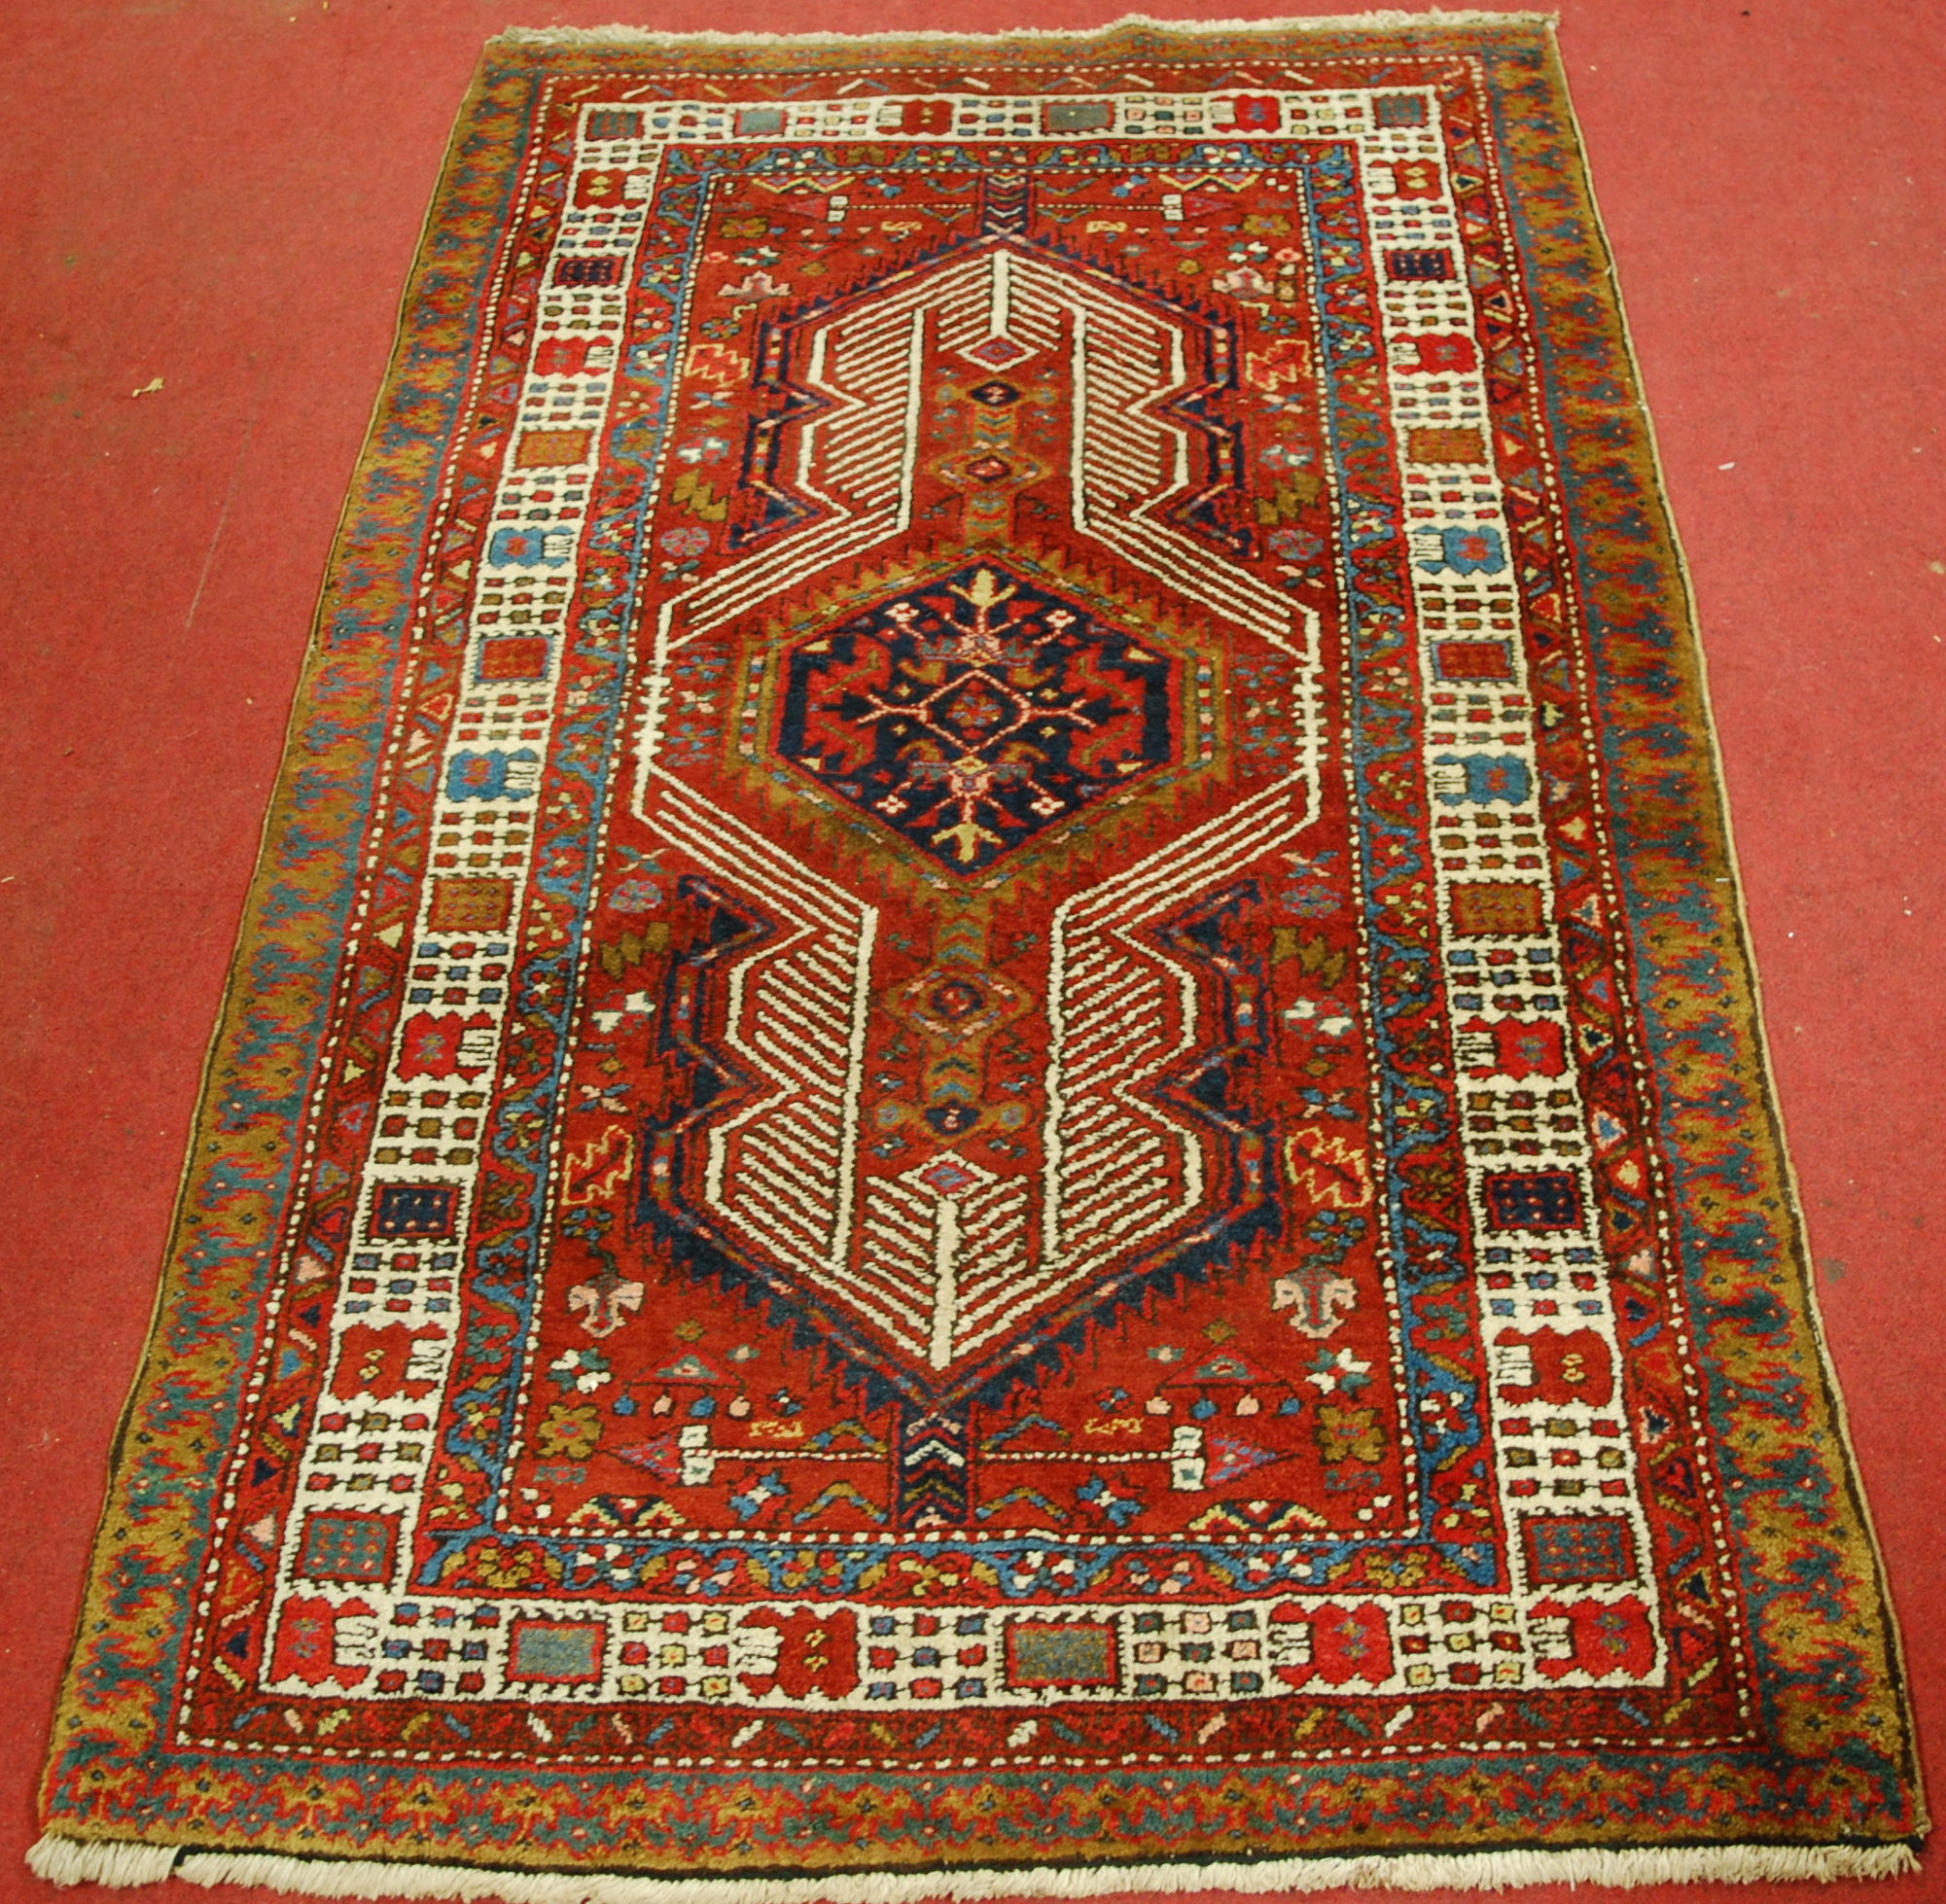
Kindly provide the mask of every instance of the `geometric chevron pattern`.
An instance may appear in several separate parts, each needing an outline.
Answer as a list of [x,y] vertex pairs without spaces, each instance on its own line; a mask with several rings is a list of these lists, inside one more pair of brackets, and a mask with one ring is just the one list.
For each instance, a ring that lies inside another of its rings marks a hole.
[[426,1861],[535,1871],[817,1875],[1051,1862],[1067,1877],[1157,1858],[1387,1851],[1792,1840],[1813,1871],[1896,1862],[1917,1826],[1892,1641],[1815,1349],[1765,1102],[1677,573],[1544,34],[1519,22],[978,42],[497,44],[460,134],[331,585],[152,1358],[48,1785],[53,1839]]

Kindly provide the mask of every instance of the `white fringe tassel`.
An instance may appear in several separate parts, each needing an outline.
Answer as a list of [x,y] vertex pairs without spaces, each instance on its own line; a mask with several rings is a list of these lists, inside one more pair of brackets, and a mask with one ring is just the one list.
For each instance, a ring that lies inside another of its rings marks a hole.
[[48,1835],[32,1846],[25,1856],[32,1873],[58,1886],[89,1882],[122,1888],[163,1882],[170,1876],[181,1848],[132,1843],[79,1841]]
[[[901,1873],[855,1872],[815,1879],[677,1878],[501,1870],[463,1866],[194,1851],[182,1847],[75,1840],[49,1834],[31,1848],[25,1860],[36,1875],[59,1886],[89,1883],[127,1887],[178,1878],[206,1886],[233,1884],[328,1897],[494,1900],[496,1904],[913,1904],[936,1898],[975,1900],[1016,1896],[1084,1897],[1135,1893],[1315,1891],[1335,1888],[1414,1891],[1453,1888],[1499,1892],[1527,1886],[1567,1883],[1632,1888],[1678,1883],[1794,1883],[1898,1877],[1919,1873],[1920,1861],[1909,1846],[1769,1846],[1496,1851],[1288,1859],[1258,1862]],[[1350,15],[1219,20],[1168,19],[1133,13],[1095,28],[1008,28],[986,33],[912,29],[865,34],[668,33],[623,24],[589,27],[509,27],[491,44],[542,48],[933,41],[973,44],[1013,39],[1092,40],[1130,26],[1175,33],[1246,32],[1278,35],[1319,31],[1557,23],[1557,13],[1433,8],[1418,11],[1388,9]]]
[[1918,1873],[1920,1862],[1908,1846],[1737,1846],[1630,1850],[1518,1851],[1279,1860],[1255,1863],[841,1874],[814,1879],[669,1878],[498,1870],[442,1865],[192,1851],[177,1847],[82,1841],[49,1835],[33,1846],[26,1860],[37,1875],[60,1886],[88,1882],[121,1886],[159,1883],[171,1876],[208,1886],[230,1884],[329,1897],[456,1898],[513,1904],[917,1904],[917,1900],[1208,1891],[1311,1891],[1339,1887],[1415,1891],[1455,1888],[1496,1891],[1538,1884],[1589,1884],[1626,1888],[1676,1883],[1783,1883],[1896,1877]]
[[726,46],[742,44],[938,41],[973,44],[1020,39],[1090,41],[1128,27],[1147,27],[1177,34],[1252,32],[1278,36],[1300,32],[1517,24],[1555,25],[1558,14],[1467,9],[1448,11],[1435,6],[1422,11],[1387,9],[1349,15],[1237,19],[1168,19],[1133,13],[1097,27],[1065,29],[1015,27],[980,32],[929,29],[893,30],[861,34],[828,33],[803,35],[761,32],[662,32],[620,23],[589,27],[508,27],[489,44],[527,47]]

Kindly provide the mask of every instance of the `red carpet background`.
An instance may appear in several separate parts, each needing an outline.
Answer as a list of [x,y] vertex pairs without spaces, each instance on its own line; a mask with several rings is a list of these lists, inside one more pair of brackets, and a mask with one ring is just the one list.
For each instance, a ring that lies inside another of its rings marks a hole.
[[[65,0],[12,10],[6,38],[0,343],[7,365],[0,699],[11,744],[0,750],[0,1373],[10,1563],[0,1569],[0,1900],[50,1895],[18,1863],[31,1832],[31,1794],[117,1415],[143,1334],[192,1107],[327,547],[384,362],[419,223],[479,42],[509,21],[599,23],[626,6],[490,0]],[[1785,1114],[1800,1174],[1829,1334],[1911,1650],[1915,1697],[1939,1779],[1946,1729],[1946,1541],[1936,1396],[1946,1385],[1935,1239],[1946,1233],[1940,988],[1946,917],[1946,482],[1942,56],[1946,18],[1931,0],[1565,0],[1561,39],[1693,571]],[[732,30],[1093,25],[1116,10],[1085,0],[831,1],[813,21],[779,0],[668,0],[637,24]],[[1946,1866],[1921,1880],[1802,1890],[1825,1899],[1946,1897]],[[1692,1899],[1796,1895],[1706,1886],[1675,1893]],[[1220,3],[1183,15],[1281,11]]]

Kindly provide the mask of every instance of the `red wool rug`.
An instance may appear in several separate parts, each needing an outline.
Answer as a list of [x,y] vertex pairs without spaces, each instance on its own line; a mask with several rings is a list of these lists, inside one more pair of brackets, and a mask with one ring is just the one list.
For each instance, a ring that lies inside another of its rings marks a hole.
[[974,40],[753,41],[523,33],[494,43],[456,133],[325,597],[206,1094],[154,1338],[126,1422],[49,1770],[36,1869],[56,1880],[235,1879],[322,1893],[766,1900],[1899,1873],[1925,1831],[1892,1626],[1821,1351],[1765,1077],[1683,589],[1557,62],[1536,20],[1364,21]]

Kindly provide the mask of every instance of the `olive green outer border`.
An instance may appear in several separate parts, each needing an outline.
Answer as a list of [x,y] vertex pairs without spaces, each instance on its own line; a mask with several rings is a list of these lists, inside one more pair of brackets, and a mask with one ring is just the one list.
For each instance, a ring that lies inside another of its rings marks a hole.
[[[402,482],[430,492],[443,464],[445,439],[396,441],[403,405],[434,375],[465,388],[471,347],[428,370],[422,349],[433,304],[506,235],[480,212],[479,182],[517,170],[520,130],[509,114],[528,73],[630,64],[745,73],[849,64],[920,68],[939,62],[941,36],[784,39],[635,36],[619,28],[592,35],[513,34],[490,46],[457,123],[401,309],[398,342],[339,526],[204,1083],[149,1345],[115,1439],[108,1497],[55,1727],[37,1866],[53,1878],[159,1879],[180,1851],[201,1856],[203,1882],[264,1882],[317,1891],[404,1890],[414,1868],[486,1894],[546,1899],[603,1895],[605,1880],[554,1842],[469,1861],[426,1820],[383,1847],[278,1826],[229,1835],[194,1817],[188,1800],[157,1801],[142,1822],[109,1803],[76,1803],[60,1774],[62,1741],[81,1734],[116,1739],[101,1763],[124,1779],[151,1756],[168,1707],[169,1643],[148,1644],[111,1611],[118,1564],[137,1543],[189,1572],[200,1557],[210,1475],[187,1474],[162,1507],[135,1511],[134,1492],[154,1479],[155,1445],[143,1425],[187,1357],[217,1386],[240,1379],[278,1212],[271,1196],[231,1215],[229,1255],[209,1254],[211,1180],[246,1144],[222,1117],[254,1020],[248,973],[266,948],[296,948],[329,976],[344,924],[321,907],[297,926],[272,919],[271,898],[293,878],[288,853],[299,826],[361,853],[358,775],[373,763],[359,736],[321,742],[321,715],[356,705],[374,723],[387,705],[403,639],[361,600],[361,575],[394,562],[409,586],[419,558],[412,529],[373,533],[380,497]],[[1004,1869],[903,1848],[824,1846],[814,1863],[786,1864],[755,1848],[717,1859],[708,1878],[655,1846],[636,1845],[606,1894],[837,1895],[862,1901],[940,1892],[1257,1886],[1240,1873],[1256,1872],[1290,1889],[1308,1883],[1411,1883],[1410,1866],[1437,1863],[1436,1883],[1655,1882],[1677,1877],[1864,1875],[1905,1869],[1927,1826],[1897,1637],[1824,1343],[1770,1074],[1689,595],[1562,69],[1541,16],[1385,16],[1354,21],[1122,22],[1091,35],[953,36],[1021,69],[1088,58],[1216,57],[1291,36],[1309,57],[1362,51],[1540,55],[1544,123],[1509,124],[1501,154],[1516,207],[1566,196],[1538,258],[1521,247],[1525,297],[1552,333],[1577,298],[1595,306],[1586,331],[1611,357],[1626,402],[1596,405],[1566,392],[1557,456],[1623,465],[1650,527],[1651,606],[1675,630],[1676,704],[1642,712],[1612,680],[1589,689],[1601,723],[1625,748],[1630,718],[1680,722],[1702,864],[1687,874],[1640,846],[1625,870],[1646,899],[1701,879],[1725,967],[1735,1056],[1728,1068],[1763,1122],[1751,1131],[1762,1204],[1782,1244],[1767,1280],[1792,1329],[1782,1357],[1808,1383],[1811,1415],[1797,1439],[1816,1446],[1838,1506],[1822,1537],[1839,1549],[1864,1608],[1845,1630],[1871,1669],[1862,1707],[1907,1809],[1800,1837],[1773,1819],[1749,1832],[1663,1830],[1649,1847],[1593,1816],[1577,1828],[1520,1839],[1518,1826],[1430,1847],[1361,1840],[1352,1858],[1328,1836],[1248,1839],[1255,1863],[1230,1865],[1237,1841],[1078,1839],[1063,1846],[1057,1867]],[[1595,614],[1616,585],[1610,563],[1642,557],[1592,531],[1563,553]],[[1822,1780],[1814,1701],[1779,1696],[1777,1743]],[[1686,927],[1644,913],[1628,934],[1640,975],[1684,950]],[[1784,1507],[1762,1496],[1746,1503],[1739,1558],[1800,1535]],[[495,1791],[506,1807],[555,1807],[560,1781],[511,1771]],[[135,1671],[131,1687],[103,1698],[94,1672],[105,1634]],[[256,1782],[342,1783],[349,1770],[282,1760]],[[241,1322],[242,1352],[181,1333],[204,1315]],[[1632,787],[1611,747],[1601,774],[1625,837]],[[1673,1094],[1662,1102],[1664,1146],[1681,1153],[1698,1132]],[[1585,451],[1582,435],[1628,411],[1626,445]],[[331,791],[298,817],[299,777],[323,773]],[[1599,267],[1593,289],[1547,270],[1563,259]],[[306,1026],[320,1024],[337,978],[302,999]],[[317,1037],[300,1030],[290,1047],[305,1068],[320,1062]],[[1709,1346],[1727,1369],[1741,1352],[1732,1331]],[[1566,1762],[1537,1768],[1551,1788],[1576,1774]],[[1412,1771],[1409,1760],[1371,1766],[1373,1781]],[[1709,1276],[1692,1271],[1691,1304]]]

